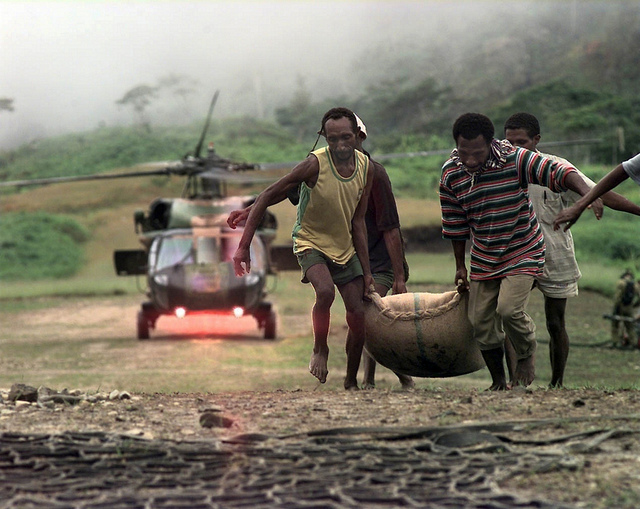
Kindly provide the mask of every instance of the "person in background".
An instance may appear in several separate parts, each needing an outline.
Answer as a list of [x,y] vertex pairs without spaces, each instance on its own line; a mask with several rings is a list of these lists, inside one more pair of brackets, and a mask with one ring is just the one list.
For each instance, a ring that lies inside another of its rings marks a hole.
[[[549,352],[552,371],[550,387],[561,387],[569,352],[569,337],[566,329],[565,316],[567,298],[578,296],[578,281],[581,275],[575,255],[574,242],[570,231],[553,230],[553,221],[558,214],[581,198],[580,194],[570,191],[555,193],[548,189],[531,183],[527,191],[542,231],[546,248],[544,266],[542,275],[536,279],[536,285],[544,297],[546,325],[550,338]],[[539,121],[533,114],[521,112],[509,117],[504,125],[504,137],[514,146],[521,147],[565,164],[571,163],[554,155],[540,153],[536,148],[541,138]],[[602,217],[602,202],[610,208],[640,215],[640,207],[615,192],[607,192],[591,205],[597,218]],[[580,176],[590,188],[596,184],[577,169]],[[507,359],[514,365],[510,345],[506,343]]]
[[635,320],[635,307],[638,303],[638,288],[631,271],[628,268],[622,275],[616,286],[614,297],[614,302],[613,317],[611,331],[612,349],[619,346],[623,348],[638,346],[638,341]]
[[[376,292],[383,297],[391,290],[394,294],[407,293],[406,283],[408,276],[408,266],[406,262],[398,212],[389,177],[383,165],[372,159],[362,146],[367,136],[367,131],[363,122],[356,116],[360,128],[356,148],[370,157],[373,173],[373,183],[366,213],[365,222],[367,231],[370,268],[374,279]],[[364,375],[362,387],[366,389],[371,389],[375,387],[375,381],[376,361],[364,350],[363,355],[363,363]],[[414,380],[408,375],[396,373],[403,389],[410,389],[414,387]]]

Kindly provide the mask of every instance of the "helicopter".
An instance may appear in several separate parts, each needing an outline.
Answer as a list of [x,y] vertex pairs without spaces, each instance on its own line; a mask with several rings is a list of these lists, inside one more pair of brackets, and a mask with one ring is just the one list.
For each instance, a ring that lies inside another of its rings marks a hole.
[[194,151],[175,163],[153,163],[157,168],[121,173],[35,179],[0,183],[0,187],[16,187],[51,184],[61,182],[123,178],[159,175],[174,175],[187,177],[180,198],[156,198],[146,211],[138,210],[133,213],[134,230],[142,246],[138,249],[116,249],[112,255],[117,276],[146,276],[146,300],[142,303],[136,318],[137,339],[148,339],[160,316],[171,315],[180,318],[199,313],[220,314],[238,317],[253,316],[265,339],[274,340],[277,335],[277,316],[274,306],[267,299],[266,277],[276,275],[278,270],[299,269],[290,248],[272,246],[278,225],[275,217],[270,211],[266,213],[250,246],[253,263],[251,273],[238,278],[234,272],[232,258],[242,236],[242,228],[231,230],[225,220],[232,210],[244,208],[252,203],[256,196],[228,196],[227,184],[252,184],[274,181],[275,177],[260,177],[254,174],[260,170],[291,168],[290,163],[263,165],[234,162],[219,156],[210,143],[205,157],[200,155],[213,110],[219,94],[213,96],[202,133]]

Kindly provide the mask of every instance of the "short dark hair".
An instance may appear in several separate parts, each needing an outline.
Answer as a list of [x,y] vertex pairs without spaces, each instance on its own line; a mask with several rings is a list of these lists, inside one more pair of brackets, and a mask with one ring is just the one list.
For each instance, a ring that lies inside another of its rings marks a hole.
[[512,115],[507,119],[504,125],[505,134],[507,129],[524,129],[529,137],[532,138],[540,134],[540,127],[538,119],[534,115],[524,112],[520,112]]
[[491,143],[494,136],[495,130],[492,122],[487,116],[477,113],[466,113],[457,118],[454,122],[452,134],[454,139],[457,143],[459,135],[468,140],[472,140],[476,138],[481,134],[487,143]]
[[343,107],[337,107],[331,109],[324,114],[321,125],[321,130],[317,133],[324,136],[326,132],[325,129],[326,122],[331,119],[336,120],[344,117],[348,118],[351,124],[353,132],[357,134],[359,130],[356,117],[353,111],[347,108]]

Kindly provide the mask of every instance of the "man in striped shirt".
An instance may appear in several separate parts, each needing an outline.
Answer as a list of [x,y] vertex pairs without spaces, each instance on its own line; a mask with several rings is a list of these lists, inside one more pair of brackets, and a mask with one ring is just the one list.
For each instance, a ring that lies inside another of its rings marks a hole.
[[[529,183],[547,187],[555,192],[571,190],[583,195],[590,191],[573,166],[556,161],[529,150],[514,147],[508,142],[494,139],[494,126],[487,116],[468,112],[457,119],[453,127],[453,137],[457,145],[443,166],[440,184],[443,238],[451,240],[456,264],[455,281],[460,291],[470,290],[468,315],[477,341],[492,378],[491,390],[505,390],[507,386],[504,364],[504,338],[495,331],[496,313],[501,318],[505,332],[512,342],[518,359],[514,376],[514,384],[527,386],[535,379],[535,325],[525,310],[529,295],[535,279],[541,275],[544,263],[545,245],[539,225],[527,193]],[[471,238],[470,284],[465,260],[466,243]]]

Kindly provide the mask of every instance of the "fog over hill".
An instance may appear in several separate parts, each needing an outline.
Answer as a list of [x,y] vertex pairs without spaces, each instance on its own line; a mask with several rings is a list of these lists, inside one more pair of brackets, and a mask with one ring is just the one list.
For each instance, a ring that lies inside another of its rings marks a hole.
[[[569,36],[579,26],[586,9],[606,12],[616,2],[572,0],[562,2],[492,1],[282,1],[78,1],[0,1],[0,98],[12,98],[14,111],[0,111],[0,150],[55,134],[134,122],[133,108],[115,103],[140,84],[152,87],[169,78],[178,79],[172,93],[161,94],[145,113],[151,122],[183,122],[203,117],[214,90],[222,91],[215,113],[219,117],[242,114],[269,118],[274,109],[290,101],[292,93],[303,83],[316,101],[326,97],[356,97],[378,81],[407,73],[422,78],[432,72],[442,76],[459,74],[466,54],[483,41],[481,36],[497,24],[518,21],[525,23],[536,15],[535,9],[556,4],[554,12]],[[437,54],[424,54],[425,47],[440,48]]]

